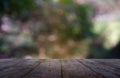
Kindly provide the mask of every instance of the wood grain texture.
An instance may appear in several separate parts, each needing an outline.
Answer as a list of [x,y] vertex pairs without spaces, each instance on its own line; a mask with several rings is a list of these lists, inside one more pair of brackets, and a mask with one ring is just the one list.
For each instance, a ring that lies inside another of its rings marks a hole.
[[120,78],[120,59],[70,59],[66,60],[56,59],[33,59],[29,60],[25,59],[3,59],[1,60],[0,61],[0,78]]
[[113,68],[109,66],[105,65],[99,63],[94,61],[95,60],[84,60],[80,61],[79,59],[79,62],[85,65],[90,68],[96,72],[101,74],[104,78],[120,78],[120,76],[119,73],[120,75],[119,69]]
[[102,78],[102,76],[95,72],[90,69],[84,65],[80,63],[76,60],[62,60],[62,66],[63,78],[85,78],[83,77],[90,78]]
[[46,60],[43,62],[30,73],[23,78],[61,78],[61,66],[59,60]]
[[[11,65],[6,68],[5,68],[1,70],[0,71],[0,78],[20,78],[24,76],[24,74],[25,76],[27,72],[28,73],[30,71],[42,61],[44,60],[22,60],[18,62],[19,63],[13,64],[11,67]],[[16,60],[14,60],[13,63],[18,61]],[[9,62],[12,63],[12,62],[13,61]],[[9,64],[9,63],[8,62],[8,64]]]

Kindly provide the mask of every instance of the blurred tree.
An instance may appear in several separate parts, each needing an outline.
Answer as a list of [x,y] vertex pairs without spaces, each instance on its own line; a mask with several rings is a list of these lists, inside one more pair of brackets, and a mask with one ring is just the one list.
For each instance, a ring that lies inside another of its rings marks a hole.
[[[25,44],[21,46],[19,46],[14,50],[19,50],[19,54],[21,50],[22,47],[22,52],[26,51],[26,50],[29,51],[31,46],[28,47],[29,43],[26,43],[26,41],[29,41],[29,37],[33,39],[35,44],[36,44],[35,48],[36,50],[36,46],[40,54],[40,56],[45,56],[46,54],[50,54],[50,51],[52,55],[46,55],[48,56],[57,58],[60,54],[61,55],[60,57],[72,55],[77,54],[75,55],[80,54],[80,50],[82,50],[81,54],[82,52],[86,52],[82,49],[85,48],[86,50],[88,46],[89,47],[87,43],[88,43],[86,39],[88,39],[93,36],[92,29],[91,31],[92,26],[91,17],[94,13],[93,14],[94,10],[91,5],[87,4],[82,4],[80,5],[74,2],[72,1],[74,0],[59,0],[55,3],[54,4],[54,0],[43,0],[36,9],[33,10],[32,8],[34,8],[34,0],[1,0],[0,4],[2,5],[0,8],[1,16],[3,16],[3,14],[6,14],[10,16],[10,17],[13,16],[18,19],[25,18],[27,14],[26,13],[27,11],[31,11],[32,9],[32,19],[29,20],[32,22],[26,22],[25,20],[21,20],[24,22],[23,28],[21,31],[19,28],[20,34],[23,34],[23,32],[25,36],[19,37],[18,38],[17,44],[21,42]],[[31,42],[32,44],[32,40],[30,40]],[[33,53],[35,51],[34,49]]]
[[[90,38],[92,38],[93,34],[91,28],[92,30],[92,23],[91,19],[94,13],[94,10],[92,6],[88,4],[78,5],[80,4],[75,3],[71,0],[60,0],[56,3],[51,2],[54,0],[49,1],[47,0],[46,1],[41,4],[40,4],[39,8],[36,9],[33,13],[34,18],[37,18],[37,20],[39,23],[39,24],[37,27],[36,24],[34,24],[34,27],[36,26],[37,30],[33,34],[35,37],[35,41],[39,44],[44,43],[44,46],[48,46],[54,47],[56,45],[60,45],[57,47],[61,47],[64,46],[64,51],[62,48],[60,52],[66,54],[65,52],[69,52],[68,54],[70,54],[70,50],[72,54],[74,54],[76,53],[75,50],[71,50],[70,48],[72,47],[68,47],[69,43],[70,45],[72,40],[73,45],[75,42],[76,46],[74,44],[73,47],[74,49],[75,47],[77,52],[80,52],[76,49],[80,47],[77,47],[81,41]],[[43,41],[39,43],[39,38],[41,38],[41,40],[43,35],[45,37],[44,41]],[[32,31],[36,28],[31,28],[33,29],[30,31]],[[42,50],[43,52],[43,48],[42,46]],[[86,47],[88,47],[87,45]],[[55,55],[56,57],[56,54]]]

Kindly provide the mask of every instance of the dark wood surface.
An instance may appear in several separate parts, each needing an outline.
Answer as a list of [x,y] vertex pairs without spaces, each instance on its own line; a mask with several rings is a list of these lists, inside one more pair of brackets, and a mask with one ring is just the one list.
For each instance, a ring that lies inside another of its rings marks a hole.
[[66,60],[58,59],[26,59],[1,59],[0,62],[0,78],[120,78],[120,59],[70,59]]

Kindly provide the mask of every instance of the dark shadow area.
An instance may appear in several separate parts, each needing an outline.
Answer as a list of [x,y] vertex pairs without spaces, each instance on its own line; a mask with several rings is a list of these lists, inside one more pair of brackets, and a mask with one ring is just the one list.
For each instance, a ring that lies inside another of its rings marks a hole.
[[115,47],[110,50],[109,51],[108,56],[107,54],[107,58],[120,58],[120,41]]

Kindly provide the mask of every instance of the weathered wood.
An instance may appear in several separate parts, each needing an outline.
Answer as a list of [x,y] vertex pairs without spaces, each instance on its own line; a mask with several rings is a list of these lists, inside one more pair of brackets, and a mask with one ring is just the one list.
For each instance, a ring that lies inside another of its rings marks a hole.
[[76,60],[63,60],[62,62],[62,66],[63,78],[85,78],[83,77],[90,78],[102,78],[102,76],[95,72],[90,69],[84,65],[80,63]]
[[111,60],[105,59],[100,59],[102,60],[96,59],[92,59],[96,62],[98,62],[102,64],[107,65],[112,67],[117,68],[120,70],[120,60],[118,59],[109,59]]
[[23,59],[3,59],[1,60],[0,61],[0,78],[120,78],[120,59],[73,59],[67,60],[47,59],[49,60],[41,59],[33,59],[29,60]]
[[[27,74],[29,72],[35,67],[42,61],[44,60],[22,60],[22,61],[14,65],[14,63],[12,67],[10,64],[9,68],[8,66],[6,70],[6,68],[1,70],[0,73],[0,78],[20,78]],[[16,61],[18,60],[15,60],[12,62]]]
[[0,61],[0,71],[3,71],[1,70],[6,69],[13,66],[23,60],[17,60],[17,61],[14,59],[3,59],[1,60]]
[[81,60],[83,61],[78,60],[79,62],[90,68],[96,72],[101,74],[104,78],[120,78],[120,71],[119,73],[120,70],[115,68],[113,68],[109,66],[104,65],[96,62],[92,60]]
[[23,78],[61,78],[61,66],[59,60],[47,60],[43,62],[30,73]]

